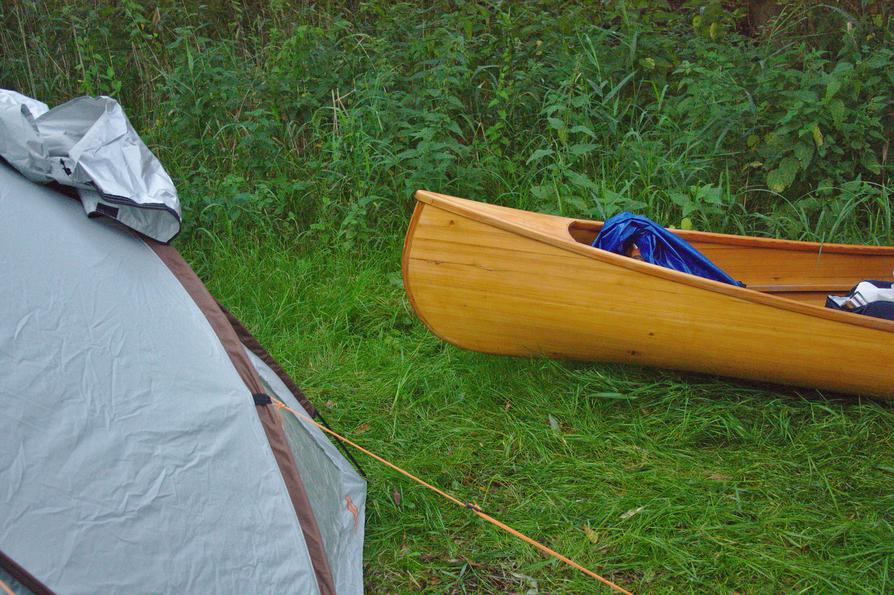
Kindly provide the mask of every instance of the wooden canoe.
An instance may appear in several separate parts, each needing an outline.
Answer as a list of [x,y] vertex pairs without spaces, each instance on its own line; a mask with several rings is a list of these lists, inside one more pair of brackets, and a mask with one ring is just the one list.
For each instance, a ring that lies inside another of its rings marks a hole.
[[488,353],[630,363],[888,398],[894,397],[894,322],[824,308],[827,293],[844,293],[863,279],[890,279],[894,265],[894,247],[823,244],[689,231],[676,231],[730,275],[748,285],[741,288],[674,271],[590,247],[602,223],[528,212],[419,190],[403,253],[403,281],[413,309],[434,334],[459,347]]

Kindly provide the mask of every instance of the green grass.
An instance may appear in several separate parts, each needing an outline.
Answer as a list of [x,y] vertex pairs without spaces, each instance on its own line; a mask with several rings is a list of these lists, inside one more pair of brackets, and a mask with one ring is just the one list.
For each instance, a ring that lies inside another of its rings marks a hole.
[[[880,402],[621,366],[588,365],[489,356],[460,350],[439,341],[414,317],[401,287],[399,243],[378,250],[330,251],[303,241],[251,235],[229,242],[200,236],[180,247],[215,295],[244,321],[297,380],[337,430],[463,500],[476,502],[491,514],[635,592],[659,591],[764,592],[777,591],[890,592],[894,543],[894,410]],[[369,592],[443,591],[470,592],[593,592],[597,584],[367,458],[360,458],[370,476],[365,569]]]

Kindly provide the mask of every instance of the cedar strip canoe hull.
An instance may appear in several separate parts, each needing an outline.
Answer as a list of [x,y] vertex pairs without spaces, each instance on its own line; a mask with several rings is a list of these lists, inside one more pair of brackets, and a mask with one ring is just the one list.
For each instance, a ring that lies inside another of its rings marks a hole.
[[487,353],[629,363],[888,398],[894,397],[894,322],[822,308],[826,293],[845,292],[863,278],[889,279],[894,262],[894,248],[819,244],[694,232],[678,232],[729,273],[750,286],[739,288],[680,273],[589,247],[601,224],[515,210],[419,190],[403,253],[403,280],[414,311],[433,333],[456,346]]

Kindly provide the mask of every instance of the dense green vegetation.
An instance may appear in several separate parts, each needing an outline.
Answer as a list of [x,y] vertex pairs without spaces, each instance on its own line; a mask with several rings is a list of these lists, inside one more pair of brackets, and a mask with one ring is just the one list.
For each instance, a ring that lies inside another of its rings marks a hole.
[[221,224],[311,230],[320,240],[390,240],[405,221],[414,189],[424,187],[544,210],[600,217],[630,207],[675,224],[687,216],[696,227],[743,229],[789,237],[852,238],[872,242],[892,239],[886,180],[894,62],[890,16],[880,11],[851,12],[828,5],[792,4],[757,39],[738,32],[745,13],[708,2],[706,8],[642,9],[653,2],[514,4],[432,4],[424,8],[373,2],[346,9],[341,6],[293,8],[285,1],[258,6],[174,4],[149,11],[136,2],[78,7],[19,1],[3,11],[4,83],[51,102],[84,93],[118,96],[179,183],[189,225],[218,231]]
[[[464,352],[438,342],[414,317],[401,291],[399,251],[415,188],[423,188],[531,209],[600,218],[624,209],[640,211],[670,225],[805,239],[893,243],[888,151],[894,116],[894,19],[883,2],[760,2],[760,15],[733,2],[470,3],[323,2],[309,6],[283,1],[139,4],[15,1],[0,8],[1,84],[53,104],[84,93],[114,95],[174,178],[180,192],[187,227],[177,244],[220,300],[256,332],[337,427],[387,457],[636,591],[888,591],[894,550],[894,412],[884,403],[651,370],[500,358]],[[593,583],[369,462],[370,482],[366,575],[370,591],[591,591]]]

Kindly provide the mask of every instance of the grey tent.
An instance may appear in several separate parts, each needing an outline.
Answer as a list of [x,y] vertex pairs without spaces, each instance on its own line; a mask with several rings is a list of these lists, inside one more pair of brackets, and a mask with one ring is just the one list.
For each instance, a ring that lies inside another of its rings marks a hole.
[[[84,195],[41,184],[0,163],[0,554],[0,580],[15,592],[50,590],[61,592],[361,593],[366,483],[316,425],[276,408],[278,401],[312,418],[318,412],[281,368],[235,318],[217,304],[175,248],[132,230],[110,211],[85,216]],[[127,198],[108,204],[140,204]]]

